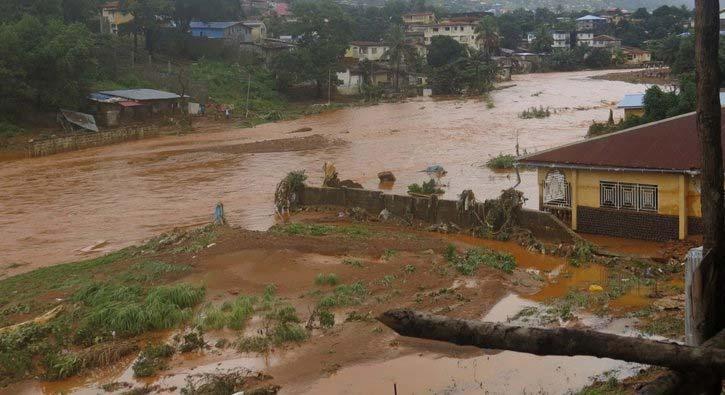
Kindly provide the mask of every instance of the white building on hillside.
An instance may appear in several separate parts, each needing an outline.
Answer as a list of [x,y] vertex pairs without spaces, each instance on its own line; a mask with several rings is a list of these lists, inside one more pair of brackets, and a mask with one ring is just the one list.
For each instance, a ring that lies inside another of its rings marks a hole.
[[476,23],[462,22],[448,22],[428,26],[424,33],[424,39],[425,45],[430,45],[433,37],[440,36],[448,36],[460,43],[468,46],[474,49],[480,49],[476,39],[475,27]]

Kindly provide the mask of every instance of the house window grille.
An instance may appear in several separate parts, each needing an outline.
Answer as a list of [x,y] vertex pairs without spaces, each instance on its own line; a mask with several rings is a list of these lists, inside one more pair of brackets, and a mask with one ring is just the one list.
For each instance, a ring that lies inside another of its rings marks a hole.
[[656,185],[623,183],[604,181],[600,181],[600,207],[640,211],[649,211],[658,212],[658,188]]
[[553,171],[548,173],[544,181],[543,202],[545,206],[566,207],[571,207],[571,185],[568,183],[564,174],[558,171]]

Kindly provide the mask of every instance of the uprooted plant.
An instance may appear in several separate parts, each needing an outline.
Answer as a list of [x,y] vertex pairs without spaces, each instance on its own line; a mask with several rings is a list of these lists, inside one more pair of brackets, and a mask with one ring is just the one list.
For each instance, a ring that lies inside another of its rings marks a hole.
[[468,249],[459,255],[454,245],[449,245],[446,250],[444,256],[453,267],[461,274],[468,275],[475,273],[480,266],[486,266],[501,270],[507,273],[512,273],[516,267],[516,262],[514,257],[508,253],[504,253],[485,248],[476,248]]
[[484,206],[485,217],[484,218],[484,226],[482,230],[483,235],[500,240],[508,240],[511,236],[517,225],[517,220],[520,211],[526,199],[524,197],[523,192],[511,188],[503,191],[499,198],[485,201]]
[[307,180],[307,176],[303,170],[289,172],[279,183],[276,188],[274,201],[276,210],[280,214],[286,211],[288,212],[297,208],[299,204],[300,193],[305,181]]

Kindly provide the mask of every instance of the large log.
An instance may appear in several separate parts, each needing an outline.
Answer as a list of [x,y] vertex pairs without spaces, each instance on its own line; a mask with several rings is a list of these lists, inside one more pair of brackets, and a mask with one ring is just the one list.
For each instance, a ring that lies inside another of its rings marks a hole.
[[[708,391],[711,383],[707,380],[703,380],[696,372],[681,372],[671,370],[660,376],[652,382],[646,384],[637,390],[637,395],[661,395],[702,393]],[[717,335],[711,338],[701,345],[704,348],[725,349],[725,329]]]
[[490,349],[508,350],[540,355],[550,355],[573,356],[581,355],[615,359],[631,362],[667,367],[675,370],[725,373],[725,350],[687,346],[639,338],[600,333],[595,331],[564,328],[546,329],[513,326],[497,323],[457,319],[404,309],[396,309],[383,313],[378,320],[398,333],[405,336],[450,342],[459,345],[467,345]]

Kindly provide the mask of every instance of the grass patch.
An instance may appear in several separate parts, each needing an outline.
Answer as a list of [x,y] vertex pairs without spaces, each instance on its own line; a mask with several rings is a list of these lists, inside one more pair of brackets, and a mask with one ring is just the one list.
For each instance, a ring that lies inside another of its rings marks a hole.
[[143,349],[139,356],[132,366],[134,372],[134,376],[139,377],[148,377],[156,375],[160,371],[166,369],[168,360],[174,353],[175,351],[172,346],[165,344],[160,344],[158,345],[149,345]]
[[604,381],[598,381],[584,388],[577,393],[577,395],[622,395],[630,393],[626,389],[615,377],[612,376]]
[[516,267],[515,258],[510,254],[500,252],[485,248],[475,248],[466,250],[463,254],[458,254],[455,249],[448,247],[444,255],[450,264],[460,273],[466,275],[470,275],[476,272],[481,265],[498,269],[511,274]]
[[516,159],[515,155],[507,154],[500,154],[496,156],[489,159],[486,163],[486,167],[493,169],[510,169],[514,168],[514,163]]
[[523,111],[519,114],[519,118],[524,119],[541,119],[546,118],[551,116],[551,112],[548,106],[545,108],[541,106],[539,107],[532,107]]
[[337,286],[331,294],[323,296],[318,303],[319,307],[326,309],[361,304],[369,294],[367,289],[362,282],[359,281],[351,284],[345,284]]
[[435,180],[432,179],[428,181],[421,184],[416,183],[408,185],[408,193],[420,194],[424,195],[441,194],[445,192],[436,186]]
[[265,353],[269,351],[270,346],[270,342],[268,337],[264,336],[246,336],[239,339],[236,344],[236,347],[239,352],[246,352]]
[[190,241],[181,246],[173,249],[171,253],[195,253],[200,251],[215,241],[218,235],[215,225],[208,225],[201,228],[198,228],[188,232],[187,237]]
[[592,244],[585,241],[577,240],[575,244],[574,248],[568,258],[569,263],[573,266],[579,267],[592,261],[594,257],[596,250]]
[[356,259],[346,258],[342,260],[342,264],[349,266],[357,268],[362,268],[363,264],[362,260]]
[[75,293],[72,299],[82,305],[79,327],[75,339],[77,343],[89,345],[95,343],[100,339],[109,339],[115,336],[133,336],[150,330],[167,329],[177,326],[191,317],[191,308],[204,298],[204,288],[186,284],[154,287],[145,292],[140,286],[95,283],[85,287]]
[[208,305],[201,315],[198,324],[205,329],[218,329],[227,328],[236,330],[240,330],[245,327],[247,322],[253,315],[255,311],[254,305],[258,303],[258,297],[240,296],[233,300],[225,302],[219,307]]
[[364,238],[372,236],[373,232],[367,228],[362,226],[354,225],[338,226],[314,224],[290,223],[292,224],[277,225],[271,228],[271,231],[275,233],[298,236],[316,236],[339,235]]
[[338,284],[339,283],[339,279],[337,275],[333,273],[326,274],[322,273],[319,273],[315,278],[315,284],[319,286],[327,285],[334,286]]
[[122,281],[129,282],[135,282],[144,283],[154,281],[167,274],[188,272],[191,268],[189,265],[175,265],[159,261],[149,260],[131,266],[128,272],[124,273],[119,277]]

